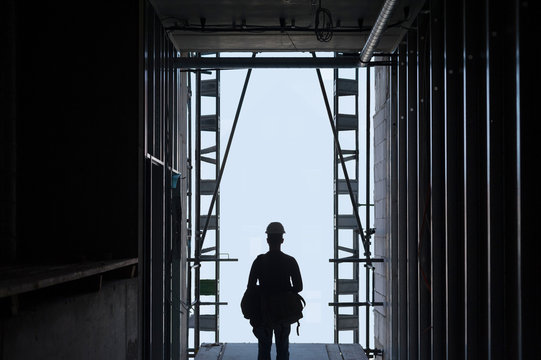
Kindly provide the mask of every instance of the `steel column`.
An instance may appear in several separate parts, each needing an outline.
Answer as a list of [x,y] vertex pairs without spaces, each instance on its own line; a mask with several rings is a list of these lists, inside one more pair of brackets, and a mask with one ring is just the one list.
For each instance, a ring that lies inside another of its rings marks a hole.
[[446,249],[446,347],[447,359],[463,358],[463,350],[465,346],[464,331],[464,319],[462,315],[464,311],[464,248],[463,244],[464,222],[463,215],[463,149],[463,84],[461,51],[462,28],[461,23],[462,3],[447,0],[445,4],[444,55],[445,63],[445,165],[446,181],[445,185]]
[[538,86],[539,72],[536,60],[536,54],[537,46],[533,46],[538,38],[538,12],[534,11],[532,1],[518,1],[517,8],[516,28],[517,42],[516,54],[517,60],[517,75],[516,79],[518,91],[516,99],[519,107],[517,112],[518,124],[517,128],[518,136],[518,166],[519,170],[518,189],[519,196],[518,241],[518,266],[520,270],[518,295],[521,300],[519,307],[520,324],[519,331],[519,354],[525,359],[538,357],[541,352],[541,343],[539,339],[539,325],[541,321],[541,312],[538,307],[541,300],[541,289],[538,285],[539,263],[538,253],[535,249],[539,238],[539,221],[538,210],[541,197],[538,180],[537,169],[539,149],[539,133],[537,125],[539,97],[536,88]]
[[[522,22],[528,19],[525,9],[523,9],[521,1],[515,0],[515,26],[513,27],[515,32],[515,55],[516,75],[515,80],[516,94],[515,98],[516,104],[516,165],[516,188],[517,196],[516,200],[517,220],[516,236],[517,240],[516,246],[509,246],[513,255],[516,251],[516,256],[512,256],[510,260],[511,266],[516,267],[516,277],[511,282],[516,278],[517,300],[517,353],[520,359],[524,354],[523,347],[524,343],[522,338],[524,322],[523,315],[524,306],[522,298],[523,294],[522,274],[523,270],[522,266],[523,226],[522,227],[523,201],[522,170],[520,165],[522,162],[522,133],[523,129],[522,118],[522,114],[526,115],[531,115],[531,107],[528,109],[528,102],[523,100],[528,99],[528,88],[525,87],[526,79],[523,75],[526,69],[520,69],[526,64],[521,64],[521,56],[527,53],[527,46],[522,46],[525,39]],[[524,91],[523,98],[520,97]],[[516,265],[513,260],[516,259]]]
[[398,275],[399,290],[398,302],[399,326],[398,349],[398,359],[407,359],[408,339],[408,280],[407,247],[408,243],[407,232],[407,189],[407,115],[408,111],[407,102],[407,48],[406,43],[399,44],[398,71],[398,127],[398,171],[397,173],[398,179],[398,266],[399,270]]
[[511,198],[502,194],[511,194],[516,198],[514,177],[516,162],[509,154],[515,154],[516,128],[516,118],[514,102],[515,86],[514,82],[515,76],[514,45],[514,39],[507,30],[514,19],[508,15],[514,13],[514,4],[489,1],[485,10],[487,18],[485,36],[487,44],[486,52],[487,66],[486,78],[487,98],[487,115],[486,119],[487,143],[487,188],[488,262],[488,314],[489,318],[488,339],[488,358],[493,359],[503,359],[516,356],[516,344],[515,333],[505,329],[516,327],[509,324],[510,318],[501,314],[513,314],[516,318],[516,288],[512,293],[506,292],[507,272],[514,269],[506,258],[506,253],[513,254],[512,249],[506,249],[506,243],[515,243],[516,215],[516,207]]
[[419,359],[428,359],[430,355],[431,328],[430,317],[431,313],[430,252],[430,231],[431,217],[430,203],[431,196],[430,181],[430,83],[429,62],[430,58],[429,47],[430,42],[429,23],[429,15],[425,13],[420,13],[417,19],[418,64],[417,81],[418,94],[417,129],[417,186],[418,206],[417,211],[418,243],[417,247],[418,255],[418,269],[419,273],[418,282],[418,315]]
[[398,134],[398,101],[398,66],[394,66],[390,68],[390,79],[389,83],[390,89],[390,101],[389,99],[391,125],[389,127],[388,137],[390,142],[389,154],[390,200],[390,221],[388,222],[390,226],[390,258],[391,262],[390,266],[391,302],[391,341],[392,359],[398,359],[399,343],[399,270],[398,266],[399,262],[399,254],[398,243],[399,239],[398,232],[398,186],[399,181],[398,170],[399,166],[398,159],[398,146],[397,142]]
[[144,138],[145,146],[143,154],[144,158],[143,175],[144,188],[143,201],[143,236],[142,243],[140,247],[141,269],[140,273],[142,290],[140,298],[142,318],[140,322],[140,328],[139,333],[142,337],[141,356],[146,359],[150,359],[151,325],[151,303],[150,298],[152,289],[150,280],[151,276],[151,258],[150,254],[151,232],[151,224],[150,219],[151,213],[151,195],[152,191],[151,182],[151,174],[152,166],[150,160],[146,155],[152,151],[151,135],[153,118],[151,112],[153,86],[151,86],[153,73],[152,70],[153,58],[152,54],[153,44],[153,28],[154,18],[151,14],[151,6],[147,2],[144,7],[144,25],[145,29],[144,40],[144,62],[146,65],[144,68],[144,111]]
[[466,291],[465,295],[466,303],[465,321],[466,351],[464,355],[465,359],[475,359],[488,352],[487,329],[488,325],[486,280],[487,276],[486,237],[486,125],[485,63],[483,59],[485,52],[484,36],[483,38],[485,17],[481,3],[471,2],[464,0],[464,38],[463,42],[464,50],[464,135],[465,143],[464,164],[465,202],[464,207],[465,231],[464,235],[466,263]]
[[151,189],[152,193],[151,198],[151,213],[152,223],[150,252],[151,258],[151,274],[150,278],[151,286],[151,350],[150,348],[151,357],[155,359],[162,359],[164,355],[164,292],[164,280],[163,264],[164,242],[164,228],[163,224],[164,218],[164,176],[163,164],[158,164],[151,161]]
[[417,193],[417,77],[417,34],[413,29],[407,32],[407,101],[408,105],[407,124],[407,183],[408,191],[407,198],[408,246],[407,251],[408,273],[408,356],[411,359],[418,359],[418,272],[418,263],[417,252],[418,248],[417,215],[418,204]]
[[432,192],[430,199],[431,203],[431,260],[431,301],[432,305],[431,322],[432,329],[431,350],[431,359],[445,359],[445,353],[445,231],[445,166],[444,147],[445,143],[444,132],[444,62],[443,42],[444,38],[443,28],[444,24],[443,11],[443,5],[441,1],[431,1],[430,6],[430,90],[431,94],[430,101],[430,167],[431,171],[430,180],[430,185]]
[[[142,336],[142,356],[146,359],[150,359],[151,327],[151,315],[152,311],[151,302],[151,263],[150,250],[151,228],[150,220],[151,210],[151,202],[150,195],[152,192],[151,175],[152,165],[150,160],[145,156],[144,169],[144,208],[143,212],[144,228],[143,242],[141,247],[143,260],[140,273],[141,274],[142,294],[141,298],[142,310],[141,328],[140,332]],[[146,126],[147,132],[148,127]]]
[[[181,323],[182,315],[186,310],[182,301],[184,290],[181,285],[185,285],[182,278],[185,274],[181,265],[182,261],[183,245],[183,218],[182,197],[186,194],[180,190],[185,183],[179,177],[176,182],[171,184],[171,215],[172,219],[171,230],[171,312],[171,358],[174,360],[180,360],[183,349],[181,348],[182,336],[181,327],[185,325]],[[181,151],[180,122],[182,111],[185,107],[181,104],[184,99],[184,92],[181,88],[181,80],[183,86],[185,86],[181,78],[181,73],[177,70],[171,69],[173,76],[172,82],[173,86],[172,96],[173,118],[174,119],[172,140],[173,142],[173,169],[176,169],[175,175],[179,176],[183,175],[180,160]],[[176,57],[176,50],[171,56]]]
[[173,128],[174,119],[173,116],[173,93],[172,89],[173,83],[173,72],[170,67],[171,59],[173,55],[172,48],[166,47],[167,41],[164,33],[164,47],[163,51],[164,63],[162,71],[163,75],[163,88],[164,98],[163,105],[164,127],[164,157],[165,161],[164,172],[164,193],[165,197],[164,212],[164,249],[162,261],[164,274],[163,278],[164,284],[164,351],[164,359],[171,359],[171,317],[172,313],[171,308],[171,291],[172,269],[171,264],[172,258],[171,254],[172,236],[171,229],[172,223],[171,219],[172,183],[172,168]]

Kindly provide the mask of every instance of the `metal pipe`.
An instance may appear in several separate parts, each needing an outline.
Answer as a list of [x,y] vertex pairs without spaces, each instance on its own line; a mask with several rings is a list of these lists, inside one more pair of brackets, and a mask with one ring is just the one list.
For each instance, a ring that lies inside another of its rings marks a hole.
[[188,262],[192,262],[200,264],[202,262],[235,262],[239,260],[235,258],[202,258],[200,257],[199,259],[195,258],[187,258],[186,261]]
[[396,0],[386,0],[381,10],[369,36],[361,52],[360,59],[362,68],[366,65],[372,57],[375,51],[381,37],[390,19],[397,2]]
[[[217,180],[221,173],[220,156],[220,112],[220,71],[216,71],[215,74],[216,81],[215,96],[215,113],[217,117],[217,131],[215,132],[216,156],[215,177]],[[215,290],[215,316],[214,320],[215,324],[215,343],[219,343],[219,337],[220,333],[219,329],[220,307],[220,290],[219,286],[220,280],[220,262],[215,262],[215,280],[214,284]],[[220,233],[219,229],[220,207],[220,199],[219,194],[216,194],[215,202],[216,212],[215,248],[216,257],[220,255]],[[216,58],[220,57],[220,53],[216,53]],[[207,218],[207,223],[211,220],[209,215]],[[207,229],[205,223],[205,232]]]
[[[290,57],[286,58],[282,57],[261,57],[257,58],[253,57],[219,57],[221,58],[199,57],[190,58],[184,57],[174,59],[174,65],[177,69],[190,70],[206,69],[221,70],[247,69],[260,68],[334,68],[357,68],[361,66],[361,61],[359,56],[342,56],[340,57],[319,58],[297,57]],[[395,62],[389,61],[378,61],[376,62],[367,62],[363,66],[390,66]]]
[[201,133],[200,128],[201,106],[201,100],[199,95],[201,90],[201,71],[197,71],[196,76],[196,107],[195,130],[195,210],[195,247],[194,251],[195,261],[194,267],[195,271],[194,286],[194,300],[196,304],[194,308],[194,348],[198,351],[200,343],[200,323],[199,321],[200,309],[198,304],[200,299],[200,258],[202,246],[200,229],[201,225],[200,208],[200,194],[201,164]]
[[[187,136],[188,140],[187,169],[187,182],[188,186],[187,201],[187,253],[188,257],[192,255],[193,223],[192,210],[192,193],[193,185],[192,178],[193,174],[192,157],[192,91],[191,74],[187,74],[187,92],[188,90],[187,99],[187,122],[188,132]],[[191,297],[192,283],[192,270],[191,266],[186,266],[187,276],[187,283],[186,300],[189,305],[192,301]],[[189,343],[189,331],[186,331],[185,341],[187,346]],[[186,328],[189,329],[189,313],[186,317]]]
[[[370,125],[370,111],[371,107],[370,100],[371,96],[370,75],[371,72],[369,68],[366,71],[366,107],[365,111],[366,119],[366,155],[365,159],[366,173],[366,198],[365,202],[370,205]],[[370,310],[367,306],[365,309],[365,343],[367,348],[370,348]],[[367,231],[366,236],[366,247],[370,250],[370,242],[371,234],[369,230],[370,228],[370,206],[367,206],[365,210]],[[367,302],[370,302],[369,296],[370,294],[370,270],[365,268],[365,297]],[[365,254],[370,261],[371,254],[369,250]]]
[[366,258],[359,258],[349,257],[349,258],[329,259],[329,262],[334,263],[369,263],[384,262],[384,259],[380,258],[372,258],[368,257]]
[[[337,226],[334,226],[333,233],[333,259],[329,259],[331,261],[339,257],[339,231]],[[339,332],[340,321],[339,312],[337,308],[334,308],[334,343],[339,344]],[[337,147],[333,146],[333,180],[338,183],[338,178]],[[334,193],[333,200],[333,213],[336,217],[339,213],[339,193]],[[333,265],[333,273],[335,281],[339,278],[339,265],[336,261]],[[339,113],[339,101],[338,96],[334,96],[333,101],[333,105],[335,110],[335,114]],[[336,287],[333,292],[333,300],[335,303],[339,302],[339,297]],[[339,77],[339,69],[333,69],[333,77],[335,82]]]
[[[358,125],[354,132],[355,134],[355,149],[356,153],[355,164],[355,179],[359,180],[360,176],[359,133],[359,127]],[[359,285],[360,277],[360,267],[358,262],[353,264],[353,277]],[[359,255],[359,240],[358,236],[354,230],[353,233],[353,243],[355,254]],[[357,124],[359,124],[359,93],[355,97],[355,115],[357,119]],[[353,342],[359,345],[360,341],[359,338],[360,330],[358,326],[357,328],[353,333]],[[355,69],[355,78],[358,88],[360,74],[359,73],[359,69]],[[356,306],[353,309],[353,313],[359,320],[359,310]],[[357,291],[353,296],[353,300],[359,302],[359,292]],[[357,204],[359,204],[359,187],[357,186],[356,192]],[[370,208],[369,206],[365,208],[368,212]],[[338,115],[338,112],[334,113]]]
[[328,304],[329,306],[338,307],[353,307],[368,306],[373,306],[373,303],[369,302],[329,302]]

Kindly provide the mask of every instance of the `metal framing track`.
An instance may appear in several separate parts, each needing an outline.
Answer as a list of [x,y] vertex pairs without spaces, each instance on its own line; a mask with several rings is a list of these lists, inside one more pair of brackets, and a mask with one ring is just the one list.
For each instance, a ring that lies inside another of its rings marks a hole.
[[[385,349],[389,358],[439,359],[446,358],[476,359],[535,358],[540,346],[535,336],[528,335],[539,321],[539,312],[530,306],[539,302],[539,287],[535,285],[533,266],[536,251],[523,252],[525,240],[536,236],[524,236],[526,227],[530,235],[534,221],[527,220],[535,211],[532,186],[527,197],[522,192],[528,184],[524,176],[535,182],[532,167],[523,162],[524,151],[531,151],[538,135],[531,126],[525,134],[523,117],[534,104],[532,86],[525,93],[524,80],[532,84],[528,61],[523,61],[524,39],[533,33],[526,30],[532,15],[525,2],[514,1],[503,4],[491,0],[486,2],[427,2],[424,10],[417,17],[398,49],[398,81],[393,82],[391,93],[398,93],[393,104],[398,115],[396,146],[398,156],[397,179],[397,204],[394,210],[399,241],[392,243],[391,254],[398,254],[397,269],[390,272],[398,275],[398,306],[389,308],[398,319],[395,346]],[[521,94],[529,97],[525,104],[521,100]]]

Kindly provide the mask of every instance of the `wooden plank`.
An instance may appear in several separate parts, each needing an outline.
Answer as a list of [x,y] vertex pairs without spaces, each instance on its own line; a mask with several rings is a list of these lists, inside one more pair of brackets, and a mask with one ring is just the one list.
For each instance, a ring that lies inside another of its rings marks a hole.
[[[290,359],[299,360],[343,360],[340,354],[340,351],[337,344],[294,343],[290,343],[289,351],[290,353]],[[220,358],[215,357],[211,360],[252,360],[257,358],[258,352],[258,348],[257,343],[226,343]],[[276,351],[275,344],[273,344],[271,350],[271,358],[276,359]],[[200,358],[198,353],[196,360],[208,360],[212,358]],[[329,357],[329,349],[332,354],[338,357]]]
[[221,344],[214,343],[208,344],[202,343],[204,344],[201,344],[200,348],[195,358],[197,360],[217,360],[222,353],[225,349],[225,345],[220,343]]
[[364,351],[360,345],[356,344],[339,344],[339,347],[342,354],[343,359],[346,360],[368,360],[366,355]]
[[290,359],[299,360],[328,360],[325,344],[303,343],[290,343]]
[[82,263],[66,265],[48,266],[17,266],[0,268],[0,298],[11,296],[55,285],[88,277],[121,268],[136,265],[139,259],[136,258],[128,259]]
[[[257,359],[258,351],[258,347],[257,343],[227,343],[226,349],[225,349],[221,360],[250,360]],[[275,351],[272,355],[275,357]],[[199,360],[198,358],[195,360]],[[274,351],[274,345],[273,348]]]
[[339,346],[336,344],[327,344],[326,347],[328,358],[330,360],[343,360],[343,358],[341,354]]

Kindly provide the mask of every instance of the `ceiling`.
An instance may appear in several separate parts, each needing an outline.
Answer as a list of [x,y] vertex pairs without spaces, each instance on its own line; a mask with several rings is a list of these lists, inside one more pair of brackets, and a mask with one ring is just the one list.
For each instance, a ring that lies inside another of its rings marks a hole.
[[[179,51],[217,51],[221,52],[238,51],[332,51],[355,52],[361,51],[383,5],[384,0],[321,0],[321,8],[326,9],[331,21],[326,17],[327,23],[332,25],[332,30],[321,25],[325,11],[320,9],[320,0],[151,0],[154,7],[164,26],[168,31],[173,42]],[[378,45],[377,52],[390,52],[394,50],[424,3],[424,0],[398,0],[387,27]],[[315,30],[316,14],[320,14],[319,41]]]

